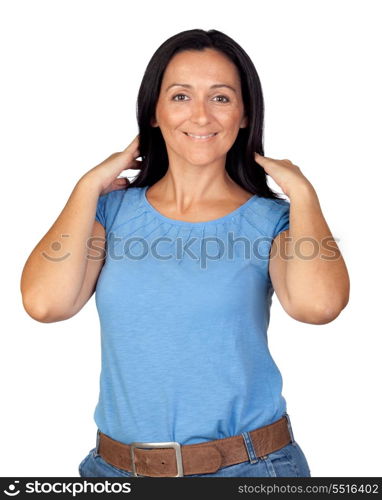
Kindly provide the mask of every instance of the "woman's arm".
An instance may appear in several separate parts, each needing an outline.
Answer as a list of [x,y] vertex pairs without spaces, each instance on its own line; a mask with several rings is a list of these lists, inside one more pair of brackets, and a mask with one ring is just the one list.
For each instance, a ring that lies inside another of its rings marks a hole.
[[320,324],[325,324],[335,319],[349,302],[350,282],[348,273],[344,260],[327,224],[320,207],[319,200],[314,188],[305,185],[289,192],[290,204],[290,226],[288,230],[281,234],[277,244],[278,250],[276,260],[271,262],[272,274],[274,281],[278,281],[275,277],[275,269],[278,268],[278,275],[283,281],[283,285],[277,284],[279,294],[285,297],[292,316],[304,322]]
[[[120,152],[114,153],[101,163],[82,176],[73,190],[63,210],[51,228],[33,250],[23,268],[21,280],[21,291],[24,308],[31,317],[41,322],[52,322],[66,319],[74,315],[90,297],[94,290],[94,286],[103,263],[105,243],[104,239],[105,231],[102,225],[95,221],[96,209],[99,196],[114,190],[127,188],[129,182],[127,178],[117,178],[123,170],[140,168],[141,163],[136,158],[140,156],[139,147],[139,135],[137,135],[127,148]],[[96,241],[90,241],[91,236],[97,237]]]
[[279,234],[271,246],[269,270],[274,289],[284,309],[294,318],[303,322],[318,324],[328,323],[337,317],[349,301],[350,283],[348,272],[344,260],[322,213],[318,197],[313,186],[302,173],[299,167],[288,160],[279,160],[265,157],[255,152],[255,159],[282,189],[290,200],[289,229]]
[[[73,308],[82,288],[88,263],[88,250],[87,243],[93,231],[97,203],[101,190],[99,183],[95,181],[91,175],[85,175],[76,184],[64,208],[53,225],[32,251],[23,268],[21,279],[21,289],[23,305],[27,313],[34,319],[44,322],[65,320],[72,314]],[[98,252],[97,264],[103,260],[104,256],[102,252]],[[102,246],[98,243],[94,242],[93,246]],[[94,269],[94,259],[91,265]]]

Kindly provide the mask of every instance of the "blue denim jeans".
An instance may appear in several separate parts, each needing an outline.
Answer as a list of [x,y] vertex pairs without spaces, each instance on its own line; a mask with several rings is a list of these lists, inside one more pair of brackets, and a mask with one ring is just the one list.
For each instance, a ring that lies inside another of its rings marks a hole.
[[[307,460],[302,450],[298,444],[294,439],[288,444],[282,448],[263,457],[257,458],[255,452],[254,448],[247,432],[242,433],[245,443],[248,455],[248,461],[233,465],[223,467],[214,473],[210,474],[198,474],[188,475],[184,477],[311,477],[310,471]],[[133,477],[133,473],[118,468],[104,460],[97,452],[97,448],[95,446],[82,461],[79,466],[79,471],[80,477]]]

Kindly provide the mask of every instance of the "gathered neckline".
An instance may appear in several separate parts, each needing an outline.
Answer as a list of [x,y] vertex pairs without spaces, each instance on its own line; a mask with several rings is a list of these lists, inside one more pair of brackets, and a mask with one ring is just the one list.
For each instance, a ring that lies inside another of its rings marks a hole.
[[179,220],[180,219],[173,219],[164,215],[157,210],[148,200],[146,194],[147,191],[150,186],[146,186],[142,188],[142,199],[144,203],[151,213],[152,213],[157,217],[167,222],[172,224],[193,227],[207,225],[212,225],[222,223],[227,221],[233,217],[241,213],[254,199],[259,196],[255,194],[245,202],[237,208],[229,213],[221,217],[214,219],[206,221],[199,221],[195,222]]

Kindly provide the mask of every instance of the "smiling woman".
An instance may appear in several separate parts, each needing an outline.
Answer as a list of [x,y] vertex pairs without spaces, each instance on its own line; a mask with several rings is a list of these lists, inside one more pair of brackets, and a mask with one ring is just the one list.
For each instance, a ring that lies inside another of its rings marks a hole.
[[[94,293],[101,326],[102,363],[99,399],[93,416],[97,426],[97,444],[80,463],[79,474],[86,477],[139,475],[153,477],[180,476],[310,476],[310,471],[304,454],[295,440],[282,391],[282,376],[270,353],[266,339],[274,288],[269,274],[269,257],[272,241],[289,227],[289,203],[268,187],[264,169],[254,160],[254,151],[262,155],[263,99],[259,77],[247,53],[232,39],[220,31],[192,29],[173,36],[157,49],[147,67],[139,90],[137,110],[139,134],[124,151],[114,154],[82,176],[54,226],[32,253],[24,269],[22,287],[25,306],[34,318],[47,322],[68,319],[78,312]],[[48,250],[54,238],[62,234],[74,235],[62,244],[71,257],[55,265],[43,259],[39,250]],[[131,183],[117,178],[128,168],[141,170]],[[91,260],[85,253],[90,236],[102,241],[101,247],[91,247]]]
[[[84,476],[137,474],[141,476],[169,476],[183,474],[189,476],[308,476],[310,472],[304,454],[294,439],[285,401],[281,393],[282,378],[266,346],[266,330],[273,288],[268,274],[268,258],[260,259],[236,246],[230,258],[226,237],[230,232],[251,244],[265,236],[271,240],[289,227],[289,203],[276,195],[267,185],[264,171],[254,160],[254,150],[262,154],[263,101],[260,83],[252,61],[237,43],[219,31],[188,30],[167,40],[154,54],[146,69],[138,95],[139,150],[142,160],[141,170],[125,192],[116,191],[99,198],[96,218],[109,234],[117,235],[122,243],[113,248],[113,253],[130,257],[117,262],[109,258],[97,284],[97,305],[101,319],[104,352],[102,393],[94,415],[98,429],[97,445],[83,462],[79,472]],[[124,296],[134,295],[134,308],[126,308]],[[128,247],[128,235],[143,242],[148,254],[137,241]],[[173,448],[163,447],[170,444],[174,448],[180,444],[181,461]],[[180,246],[185,250],[180,256],[172,257]],[[265,246],[265,256],[271,247],[269,241]]]
[[[184,193],[190,193],[195,203],[199,197],[208,198],[223,195],[226,190],[226,196],[235,195],[235,191],[239,192],[240,187],[229,183],[228,176],[224,176],[226,155],[235,142],[240,128],[246,128],[248,123],[241,94],[240,75],[234,63],[224,54],[212,48],[206,48],[202,51],[190,50],[179,52],[172,57],[164,72],[154,117],[150,124],[154,127],[159,127],[166,145],[169,165],[170,169],[151,193],[151,195],[170,181],[169,171],[184,181],[175,186],[175,198],[185,198]],[[208,165],[208,170],[205,168],[195,176],[197,166],[204,167]],[[194,187],[189,185],[190,175],[193,179]],[[208,195],[205,189],[209,184]],[[183,185],[188,177],[187,186]],[[201,197],[196,194],[205,192]],[[180,209],[180,199],[177,203]],[[189,201],[184,199],[184,203]]]
[[[196,203],[209,199],[223,205],[224,200],[236,200],[237,206],[251,194],[273,199],[281,198],[267,184],[265,171],[255,162],[253,152],[264,154],[262,142],[264,107],[261,85],[255,66],[249,56],[232,38],[216,30],[205,31],[196,29],[179,33],[166,40],[155,52],[148,64],[138,93],[137,112],[142,163],[141,171],[131,184],[136,187],[153,186],[149,195],[164,199],[164,193],[159,191],[165,184],[158,182],[174,168],[183,168],[183,178],[187,179],[187,166],[191,166],[193,172],[208,164],[211,168],[205,169],[198,185],[180,189],[180,184],[171,198],[183,215],[187,208],[196,210]],[[199,138],[214,133],[213,139]],[[206,185],[210,186],[209,194],[202,188]],[[212,185],[206,176],[214,178]],[[217,175],[216,169],[223,175]]]
[[[247,126],[248,121],[245,115],[243,102],[240,87],[240,78],[237,68],[230,59],[220,52],[213,49],[206,49],[202,51],[184,51],[176,54],[171,60],[164,73],[155,115],[152,125],[159,127],[167,146],[170,164],[174,154],[183,158],[189,157],[191,163],[193,155],[197,155],[196,163],[207,162],[212,158],[219,164],[225,163],[225,155],[231,148],[236,139],[239,129]],[[208,143],[208,148],[202,150],[205,157],[201,156],[200,149],[196,148],[185,150],[191,146],[183,140],[183,134],[195,144]],[[175,83],[179,81],[193,83]]]

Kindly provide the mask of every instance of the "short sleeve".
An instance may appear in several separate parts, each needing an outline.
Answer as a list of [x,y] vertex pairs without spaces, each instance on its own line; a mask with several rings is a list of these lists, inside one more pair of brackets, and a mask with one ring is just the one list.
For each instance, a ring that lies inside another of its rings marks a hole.
[[274,229],[273,234],[273,238],[276,238],[277,235],[283,231],[289,229],[289,220],[290,208],[290,204],[288,201],[279,199],[278,202],[280,206],[280,210],[278,215],[277,222]]
[[96,209],[95,218],[104,228],[107,234],[110,232],[113,226],[114,222],[117,217],[122,203],[128,191],[127,189],[118,189],[109,192],[103,195],[99,196]]
[[96,212],[95,219],[96,220],[105,228],[106,228],[106,220],[105,207],[106,195],[101,195],[98,199]]

